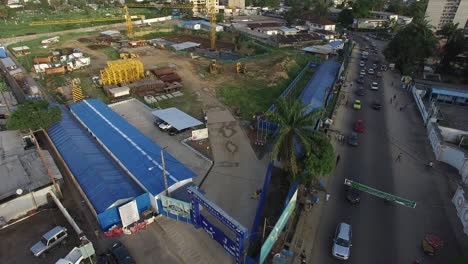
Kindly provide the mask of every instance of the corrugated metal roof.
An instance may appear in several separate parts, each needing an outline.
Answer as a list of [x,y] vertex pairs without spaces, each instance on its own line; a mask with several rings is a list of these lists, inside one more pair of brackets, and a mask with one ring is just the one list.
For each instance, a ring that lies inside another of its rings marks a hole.
[[323,107],[327,96],[334,82],[340,67],[340,65],[337,61],[333,60],[329,60],[322,63],[318,69],[314,74],[302,92],[300,98],[303,104],[308,105],[308,113],[318,108]]
[[175,49],[177,51],[183,50],[196,47],[199,47],[200,45],[199,43],[189,42],[182,42],[184,43],[180,43],[171,45],[171,47]]
[[158,118],[170,124],[175,128],[178,130],[187,129],[185,128],[195,127],[203,124],[202,122],[196,119],[182,111],[174,107],[173,107],[171,108],[170,108],[158,110],[153,111],[152,114]]
[[[102,102],[96,99],[89,99],[73,104],[70,109],[75,115],[90,131],[112,154],[115,159],[122,164],[133,177],[153,195],[157,195],[163,192],[165,188],[162,171],[161,159],[160,155],[161,147],[148,138]],[[165,151],[166,173],[169,187],[182,181],[190,179],[196,175],[172,156]]]
[[333,48],[335,49],[343,46],[344,44],[344,42],[342,41],[333,41],[327,44],[329,45]]
[[459,97],[464,98],[468,98],[468,91],[467,93],[463,92],[459,92],[445,89],[441,88],[432,88],[432,93],[444,95],[451,96]]
[[6,68],[11,67],[16,65],[11,58],[7,57],[2,59],[1,60],[2,63]]
[[120,200],[135,197],[145,193],[113,160],[81,126],[77,122],[66,108],[62,106],[62,120],[53,125],[48,131],[49,136],[65,161],[98,214],[106,210]]
[[4,47],[0,47],[0,58],[6,58],[7,56],[6,51]]

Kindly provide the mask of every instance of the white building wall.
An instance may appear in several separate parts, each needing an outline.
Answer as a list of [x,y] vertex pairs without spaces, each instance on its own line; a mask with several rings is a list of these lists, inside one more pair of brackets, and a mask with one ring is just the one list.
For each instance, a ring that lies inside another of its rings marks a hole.
[[458,144],[459,135],[460,136],[465,135],[464,143],[468,143],[468,132],[466,131],[456,129],[452,128],[444,127],[439,125],[439,128],[443,137],[444,141],[449,142],[456,144]]
[[452,202],[456,208],[457,214],[463,226],[464,232],[467,236],[468,234],[468,201],[465,200],[464,189],[459,186],[455,194],[452,199]]
[[[53,185],[50,185],[34,192],[30,193],[26,190],[24,190],[25,194],[22,195],[17,198],[4,203],[0,204],[0,216],[5,218],[7,222],[13,219],[18,218],[27,214],[27,212],[37,208],[38,207],[47,204],[47,193],[55,191]],[[35,202],[38,206],[36,208]]]

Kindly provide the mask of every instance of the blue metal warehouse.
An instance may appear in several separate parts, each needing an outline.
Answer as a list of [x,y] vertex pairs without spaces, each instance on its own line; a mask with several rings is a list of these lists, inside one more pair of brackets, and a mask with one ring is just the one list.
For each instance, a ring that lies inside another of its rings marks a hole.
[[308,113],[318,108],[326,107],[327,104],[330,97],[329,95],[337,76],[340,66],[339,62],[333,60],[329,60],[322,63],[307,84],[300,96],[300,98],[304,105],[308,105]]
[[[82,124],[113,157],[119,163],[141,188],[154,196],[157,196],[165,191],[160,152],[162,148],[144,135],[101,101],[96,99],[88,99],[74,104],[70,107],[73,114]],[[166,173],[170,192],[191,181],[195,174],[168,153],[164,152],[166,167]]]
[[72,173],[74,178],[79,184],[87,199],[91,204],[100,223],[101,227],[105,230],[111,226],[120,223],[120,218],[117,207],[127,202],[136,198],[138,207],[140,212],[145,210],[150,207],[149,199],[149,195],[130,178],[97,143],[90,134],[84,130],[65,107],[61,106],[62,114],[62,120],[53,125],[48,131],[50,137],[56,148]]

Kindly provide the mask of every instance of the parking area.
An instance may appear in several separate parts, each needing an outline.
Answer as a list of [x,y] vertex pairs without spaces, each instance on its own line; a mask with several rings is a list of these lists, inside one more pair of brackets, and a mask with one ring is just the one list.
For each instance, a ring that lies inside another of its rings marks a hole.
[[167,133],[160,130],[153,124],[154,120],[154,117],[151,112],[153,110],[141,102],[136,99],[131,99],[111,105],[109,105],[112,109],[149,138],[162,147],[167,147],[166,150],[179,161],[196,173],[197,177],[194,178],[194,183],[198,184],[206,173],[210,166],[210,162],[201,157],[183,145],[180,141],[191,136],[191,130],[172,136]]
[[[0,230],[0,236],[1,240],[0,247],[0,251],[1,263],[7,264],[18,263],[54,263],[59,259],[65,257],[73,248],[79,244],[79,240],[76,234],[63,215],[58,209],[46,209],[18,223]],[[30,251],[30,247],[40,240],[43,234],[56,226],[65,226],[68,230],[68,237],[65,244],[61,244],[39,257],[35,257]]]

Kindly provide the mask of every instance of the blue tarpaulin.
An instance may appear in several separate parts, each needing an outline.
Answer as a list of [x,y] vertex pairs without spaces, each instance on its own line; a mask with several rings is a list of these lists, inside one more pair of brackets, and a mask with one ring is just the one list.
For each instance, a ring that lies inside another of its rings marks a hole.
[[[165,187],[162,170],[160,151],[161,147],[148,138],[105,104],[99,100],[95,99],[87,99],[74,104],[70,107],[72,112],[89,131],[113,156],[117,162],[126,169],[136,182],[147,191],[154,195],[164,192]],[[169,188],[175,184],[181,185],[190,181],[196,174],[186,167],[168,153],[164,152],[166,167],[166,172]]]

